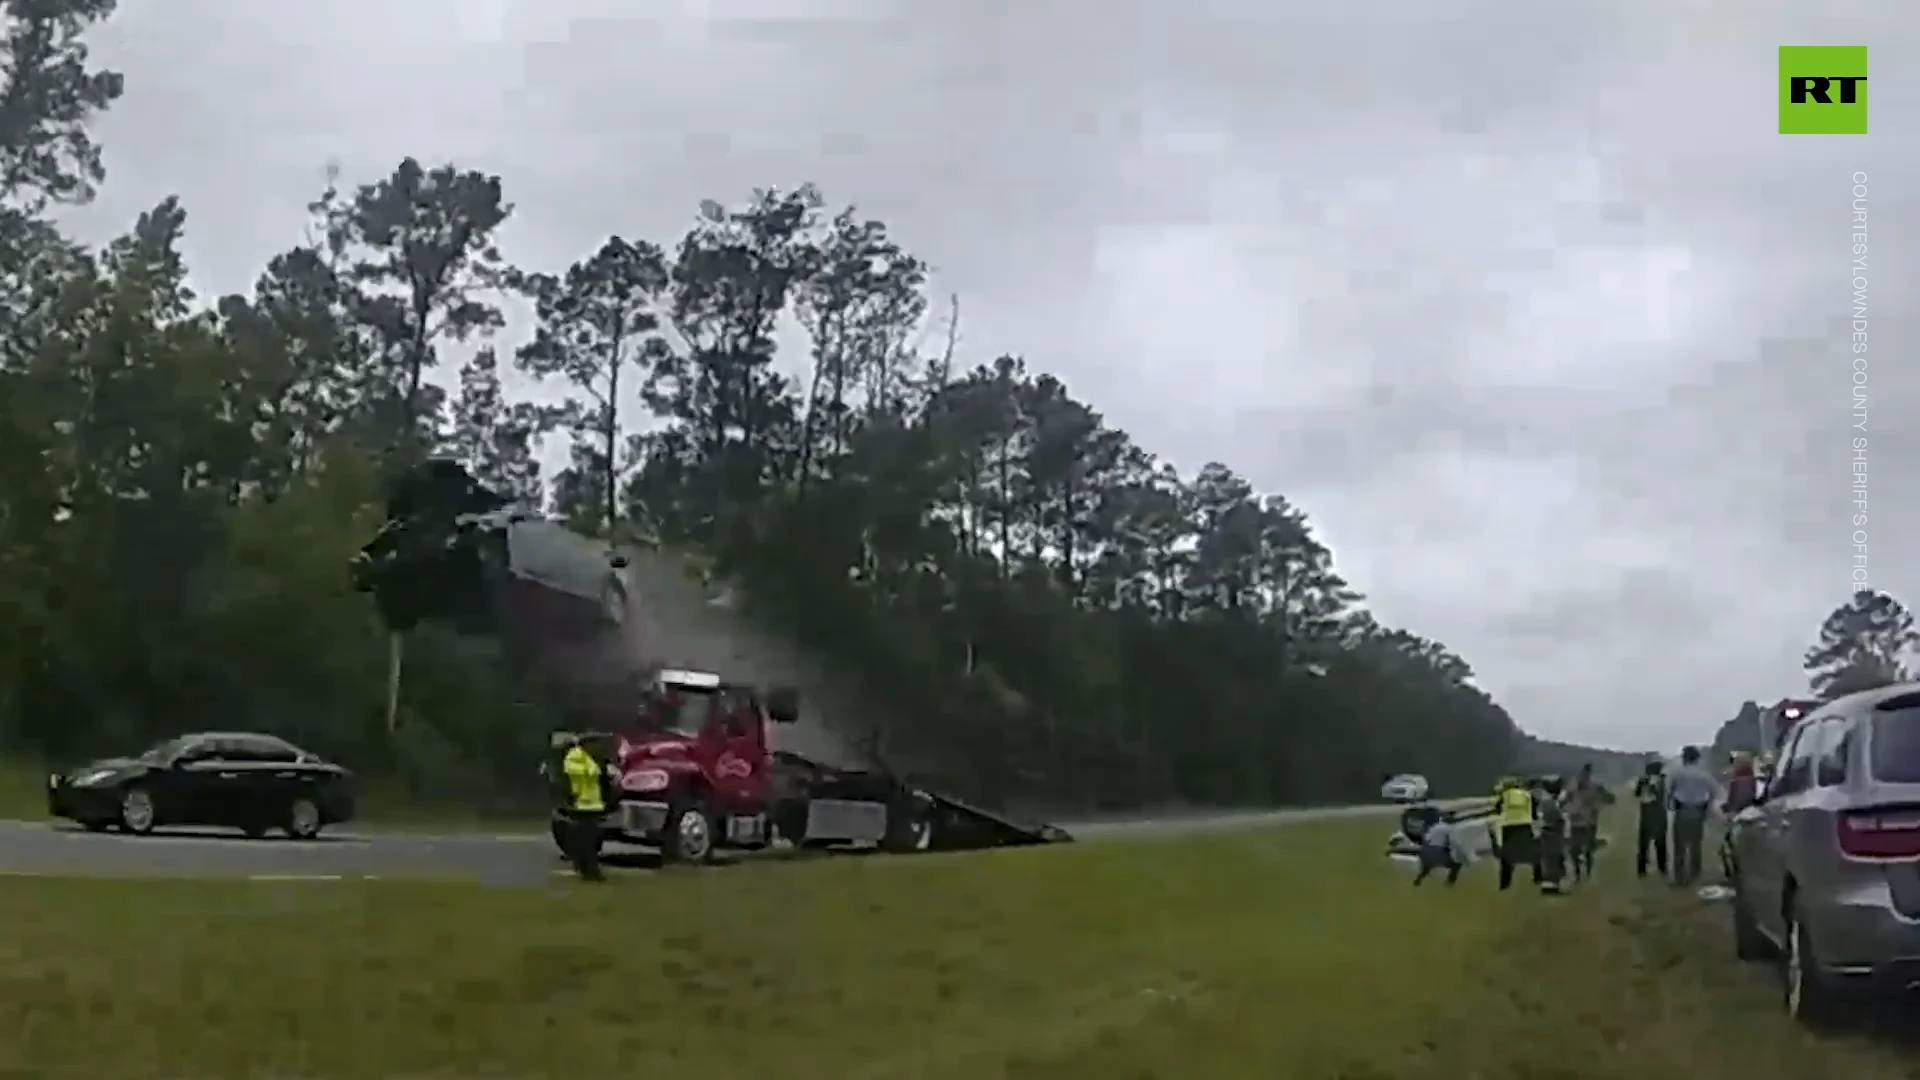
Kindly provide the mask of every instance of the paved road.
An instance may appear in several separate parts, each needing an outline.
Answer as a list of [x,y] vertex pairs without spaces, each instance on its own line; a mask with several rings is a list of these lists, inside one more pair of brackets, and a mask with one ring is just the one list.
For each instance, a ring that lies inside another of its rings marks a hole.
[[166,830],[145,838],[113,833],[93,834],[63,823],[0,821],[0,875],[21,876],[77,874],[152,877],[199,877],[320,878],[353,876],[462,877],[510,883],[544,879],[554,867],[550,841],[535,835],[493,836],[472,834],[350,833],[329,834],[316,841],[300,843],[278,839],[253,840],[217,830]]
[[[147,877],[242,877],[287,879],[353,877],[448,877],[502,884],[532,883],[553,875],[557,865],[548,838],[534,833],[501,835],[376,832],[333,832],[315,842],[301,843],[272,839],[254,841],[216,831],[170,831],[147,837],[89,833],[70,825],[0,820],[0,876],[29,876],[74,874]],[[1100,821],[1067,825],[1077,838],[1090,840],[1221,831],[1306,821],[1389,813],[1397,807],[1374,805]],[[648,868],[645,858],[613,855],[614,867]]]

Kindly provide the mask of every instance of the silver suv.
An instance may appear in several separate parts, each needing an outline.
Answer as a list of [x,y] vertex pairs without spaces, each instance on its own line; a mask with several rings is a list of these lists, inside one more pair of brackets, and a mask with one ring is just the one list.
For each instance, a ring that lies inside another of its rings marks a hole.
[[1736,952],[1742,959],[1782,961],[1787,1012],[1805,1024],[1820,1025],[1845,1018],[1849,1002],[1863,992],[1907,990],[1920,984],[1920,683],[1906,683],[1847,696],[1818,708],[1789,733],[1770,782],[1755,804],[1733,817],[1724,853],[1734,896],[1732,907]]

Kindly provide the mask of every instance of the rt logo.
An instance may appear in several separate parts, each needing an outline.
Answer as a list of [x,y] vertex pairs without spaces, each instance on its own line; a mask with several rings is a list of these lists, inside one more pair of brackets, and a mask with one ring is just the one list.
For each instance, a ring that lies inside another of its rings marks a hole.
[[1780,46],[1778,76],[1779,134],[1868,134],[1867,46]]

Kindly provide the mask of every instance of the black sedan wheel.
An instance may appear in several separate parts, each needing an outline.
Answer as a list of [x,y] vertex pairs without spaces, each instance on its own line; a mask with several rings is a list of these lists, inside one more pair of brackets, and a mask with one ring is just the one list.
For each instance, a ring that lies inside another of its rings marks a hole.
[[138,835],[151,834],[157,823],[157,816],[152,795],[147,789],[138,785],[128,787],[122,794],[120,804],[120,824],[127,832]]
[[318,805],[311,799],[302,797],[295,799],[289,808],[284,828],[289,837],[298,840],[310,840],[318,837],[322,828],[322,816]]

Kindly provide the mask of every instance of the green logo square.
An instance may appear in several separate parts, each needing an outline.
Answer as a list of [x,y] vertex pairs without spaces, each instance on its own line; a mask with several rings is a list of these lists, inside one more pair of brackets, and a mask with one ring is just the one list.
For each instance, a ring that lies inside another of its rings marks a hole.
[[1779,46],[1779,133],[1784,134],[1840,134],[1863,135],[1868,133],[1867,46]]

